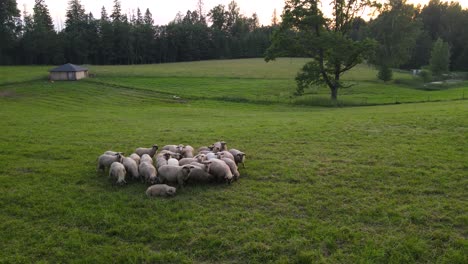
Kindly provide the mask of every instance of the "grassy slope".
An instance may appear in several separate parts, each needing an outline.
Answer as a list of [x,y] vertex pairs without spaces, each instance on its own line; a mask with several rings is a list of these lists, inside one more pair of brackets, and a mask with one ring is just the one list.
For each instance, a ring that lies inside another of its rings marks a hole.
[[[213,101],[194,101],[184,104],[169,100],[167,95],[149,91],[102,86],[91,82],[61,83],[34,82],[29,84],[3,86],[0,90],[14,91],[7,97],[0,97],[0,221],[0,262],[36,262],[41,260],[53,263],[74,260],[86,262],[211,262],[290,262],[301,261],[354,263],[359,262],[389,263],[426,262],[466,263],[466,239],[468,222],[466,192],[468,108],[466,101],[337,109],[331,109],[225,103]],[[95,159],[104,150],[111,149],[129,152],[135,147],[154,144],[190,143],[195,146],[205,145],[222,138],[248,154],[247,168],[241,170],[242,180],[230,186],[189,186],[173,199],[148,200],[144,194],[145,186],[135,183],[122,188],[113,187],[106,178],[95,174]]]

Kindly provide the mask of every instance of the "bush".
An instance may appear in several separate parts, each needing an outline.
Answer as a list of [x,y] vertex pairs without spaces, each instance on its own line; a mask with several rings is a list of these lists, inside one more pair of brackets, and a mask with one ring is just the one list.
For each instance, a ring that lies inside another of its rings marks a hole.
[[377,77],[381,80],[385,82],[392,80],[393,75],[392,71],[389,66],[383,65],[382,65],[379,70]]
[[428,70],[422,70],[419,75],[420,75],[421,79],[422,77],[423,82],[427,83],[432,81],[432,72]]

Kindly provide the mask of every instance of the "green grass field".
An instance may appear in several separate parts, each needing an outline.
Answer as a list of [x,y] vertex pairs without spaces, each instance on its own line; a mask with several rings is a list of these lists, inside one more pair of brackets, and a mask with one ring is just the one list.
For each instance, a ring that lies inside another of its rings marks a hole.
[[[424,91],[396,83],[382,84],[375,80],[375,71],[363,65],[344,77],[361,85],[340,92],[344,100],[351,103],[362,96],[370,103],[391,105],[333,108],[302,106],[327,95],[325,88],[307,96],[310,100],[292,97],[295,73],[305,60],[299,59],[283,59],[264,67],[263,60],[240,60],[136,66],[90,66],[96,78],[75,82],[48,82],[43,79],[48,67],[0,67],[0,247],[0,263],[339,263],[468,263],[468,157],[468,103],[455,95],[468,92],[465,85],[437,91]],[[241,179],[231,185],[210,185],[188,186],[172,199],[148,199],[144,193],[147,187],[138,182],[122,187],[113,186],[105,175],[96,174],[96,159],[105,150],[119,150],[130,153],[135,147],[183,143],[197,147],[221,140],[247,153],[246,168],[240,168]],[[393,104],[385,98],[403,97],[403,93],[418,103]],[[397,78],[407,80],[413,77],[397,73]],[[426,102],[428,97],[439,102]]]

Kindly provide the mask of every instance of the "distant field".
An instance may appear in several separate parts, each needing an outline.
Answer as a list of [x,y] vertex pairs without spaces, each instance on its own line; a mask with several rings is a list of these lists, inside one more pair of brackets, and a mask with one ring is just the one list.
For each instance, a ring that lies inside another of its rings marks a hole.
[[[0,67],[1,76],[11,76],[0,80],[0,180],[0,263],[66,263],[71,262],[114,263],[467,263],[468,209],[467,189],[468,105],[467,100],[399,104],[376,106],[332,108],[301,106],[290,96],[294,89],[293,77],[303,60],[286,59],[254,72],[262,60],[248,60],[143,66],[92,66],[98,77],[86,81],[50,83],[42,79],[34,81],[46,67]],[[247,153],[246,168],[241,168],[241,180],[231,185],[188,186],[172,199],[148,199],[144,193],[146,186],[136,182],[120,188],[111,185],[106,176],[96,174],[96,159],[103,151],[111,149],[130,153],[135,147],[156,144],[190,144],[197,147],[222,140]],[[364,65],[345,78],[360,82],[358,86],[341,91],[351,101],[363,96],[381,103],[386,103],[383,98],[413,96],[417,99],[431,96],[445,100],[468,89],[462,86],[438,91],[415,90],[400,84],[381,84],[371,77],[374,71]],[[319,90],[317,97],[326,95],[326,91]]]

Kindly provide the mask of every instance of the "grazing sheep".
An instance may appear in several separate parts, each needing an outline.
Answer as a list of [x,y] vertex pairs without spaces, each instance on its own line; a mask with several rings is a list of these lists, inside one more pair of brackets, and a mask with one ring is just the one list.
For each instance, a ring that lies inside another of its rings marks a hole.
[[141,162],[139,166],[139,171],[142,181],[144,181],[150,184],[155,184],[157,181],[157,172],[155,167],[151,164],[147,162]]
[[140,175],[139,174],[138,170],[138,166],[135,160],[131,158],[127,157],[124,157],[122,162],[129,176],[133,179],[138,179]]
[[176,188],[169,186],[165,184],[158,184],[148,187],[148,189],[146,191],[146,195],[149,197],[161,196],[164,197],[175,196],[176,194]]
[[193,153],[194,151],[193,147],[189,146],[191,145],[187,145],[182,148],[181,153],[183,158],[190,158],[194,157]]
[[169,158],[167,161],[168,164],[166,165],[175,166],[179,166],[179,162],[178,160],[173,158]]
[[203,151],[199,151],[198,154],[205,154],[206,155],[208,153],[212,153],[212,151],[210,150],[201,150]]
[[119,153],[123,155],[125,154],[122,152],[109,151],[105,151],[107,152],[104,152],[104,154],[109,155],[115,155]]
[[199,153],[203,151],[211,152],[213,149],[212,147],[203,146],[198,149],[198,153]]
[[236,149],[231,149],[228,151],[232,154],[237,165],[240,163],[242,163],[242,164],[245,169],[245,163],[244,165],[246,155],[245,153],[240,151]]
[[179,153],[179,154],[181,153],[184,146],[185,145],[167,145],[163,147],[162,150],[166,150],[174,153]]
[[224,161],[216,159],[211,159],[213,160],[206,161],[203,163],[208,165],[208,173],[209,173],[215,177],[219,182],[223,181],[223,180],[230,184],[231,183],[233,179],[233,175],[230,169],[230,168]]
[[192,165],[190,169],[190,172],[188,176],[189,177],[187,183],[190,184],[206,183],[210,183],[214,181],[215,177],[207,172],[206,172],[205,168],[207,168],[205,165],[201,164],[199,164],[203,166]]
[[233,176],[233,178],[236,182],[240,176],[240,174],[238,170],[238,168],[234,160],[227,158],[221,158],[221,160],[225,162],[229,167]]
[[170,157],[180,160],[182,157],[182,155],[180,153],[174,152],[167,150],[162,150],[158,155],[158,156],[168,153],[170,154]]
[[217,153],[218,152],[227,150],[227,143],[223,141],[219,142],[217,142],[212,145],[213,147],[213,152]]
[[140,165],[142,163],[146,163],[153,164],[153,160],[150,155],[146,154],[143,154],[141,157],[140,161]]
[[132,153],[129,157],[134,160],[137,164],[138,166],[140,162],[140,158],[141,159],[139,155],[135,153]]
[[166,153],[161,154],[161,153],[157,155],[156,162],[156,167],[159,169],[161,166],[168,165],[168,161],[171,157],[171,155],[168,151],[167,153]]
[[230,160],[235,161],[235,159],[233,155],[230,152],[226,151],[222,151],[217,153],[219,159],[225,158],[232,159]]
[[97,170],[99,171],[100,170],[105,171],[105,169],[110,167],[113,162],[119,162],[121,163],[123,158],[122,154],[118,153],[114,154],[116,155],[108,155],[104,154],[99,157],[98,160]]
[[135,151],[135,153],[141,157],[144,154],[148,154],[152,159],[156,153],[158,149],[158,145],[154,144],[151,148],[137,148]]
[[215,153],[211,152],[209,153],[208,153],[204,156],[206,156],[206,160],[208,160],[217,159],[218,157]]
[[200,169],[202,169],[207,172],[208,171],[208,167],[207,164],[203,164],[198,162],[193,162],[189,164],[195,166],[202,168]]
[[179,187],[183,187],[184,185],[187,181],[189,177],[190,169],[191,165],[186,165],[181,167],[179,166],[174,166],[166,165],[159,168],[158,173],[159,182],[162,183],[173,183],[171,184],[177,183]]
[[126,172],[125,168],[123,164],[118,162],[113,162],[110,167],[109,173],[109,177],[119,185],[126,184],[125,178]]
[[179,160],[179,166],[183,166],[189,164],[193,162],[197,162],[197,159],[195,158],[181,158],[183,159]]

